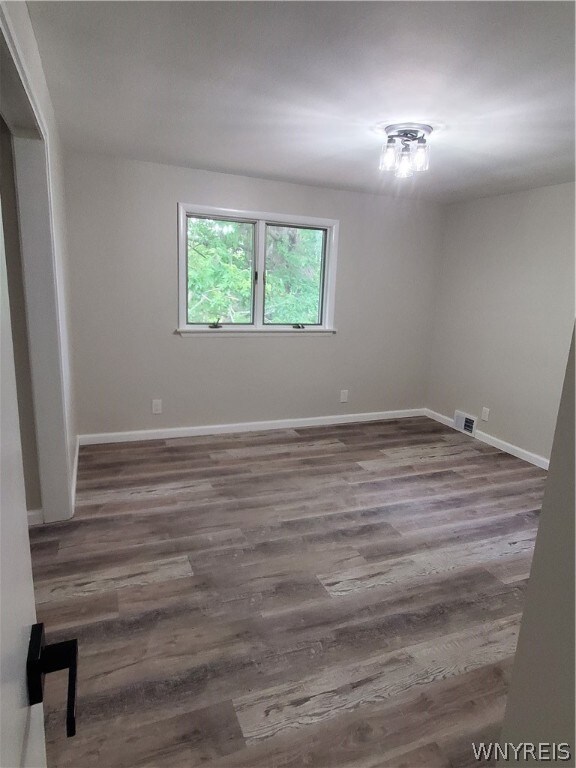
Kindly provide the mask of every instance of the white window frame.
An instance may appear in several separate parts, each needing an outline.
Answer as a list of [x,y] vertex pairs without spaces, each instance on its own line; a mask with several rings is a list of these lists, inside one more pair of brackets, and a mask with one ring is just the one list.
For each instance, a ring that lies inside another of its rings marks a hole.
[[[235,334],[251,335],[255,333],[266,334],[332,334],[336,332],[334,325],[334,305],[336,281],[336,268],[339,224],[338,220],[290,215],[257,211],[251,211],[178,203],[178,272],[179,294],[179,318],[177,334],[201,334],[213,336]],[[220,328],[187,324],[187,218],[194,215],[242,221],[255,224],[255,270],[258,274],[258,279],[255,284],[253,324],[224,325]],[[324,279],[322,301],[322,323],[297,329],[292,325],[263,325],[265,250],[265,228],[267,224],[300,227],[320,228],[326,230],[324,264]]]

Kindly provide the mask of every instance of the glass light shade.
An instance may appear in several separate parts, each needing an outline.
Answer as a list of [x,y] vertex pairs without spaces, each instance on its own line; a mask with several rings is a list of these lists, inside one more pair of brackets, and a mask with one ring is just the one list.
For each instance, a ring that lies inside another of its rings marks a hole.
[[379,166],[380,170],[389,171],[396,169],[397,155],[395,143],[393,139],[389,139],[387,144],[383,146]]
[[428,170],[429,164],[429,149],[425,141],[422,140],[417,143],[413,160],[413,169],[418,172]]
[[401,153],[395,173],[395,178],[407,178],[413,175],[411,158],[410,153],[409,147],[404,147]]

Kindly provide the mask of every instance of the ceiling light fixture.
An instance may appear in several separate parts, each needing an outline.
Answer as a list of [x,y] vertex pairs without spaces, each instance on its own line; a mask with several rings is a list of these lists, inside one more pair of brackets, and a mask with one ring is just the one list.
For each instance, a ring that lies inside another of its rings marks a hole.
[[395,169],[396,165],[397,148],[396,147],[394,138],[390,138],[385,146],[383,146],[380,161],[380,170],[390,171]]
[[426,124],[412,123],[401,123],[403,124],[382,125],[377,126],[377,130],[387,136],[387,142],[382,148],[380,160],[380,170],[393,171],[396,178],[409,178],[413,173],[428,170],[429,164],[429,147],[427,143],[427,137],[432,133],[432,127]]
[[395,178],[407,178],[413,176],[413,164],[411,158],[411,151],[409,145],[404,145],[400,154],[395,171]]

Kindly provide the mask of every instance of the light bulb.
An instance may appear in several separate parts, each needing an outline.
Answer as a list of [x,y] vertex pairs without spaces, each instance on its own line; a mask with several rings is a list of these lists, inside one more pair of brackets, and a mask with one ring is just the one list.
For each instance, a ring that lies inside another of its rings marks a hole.
[[419,139],[417,144],[413,162],[413,169],[418,172],[428,170],[429,164],[429,149],[424,139]]
[[395,178],[407,178],[413,175],[411,159],[410,154],[410,148],[406,145],[401,152],[400,157],[397,168],[395,174]]
[[379,168],[381,170],[390,171],[395,169],[396,165],[396,156],[397,156],[395,143],[393,138],[389,138],[387,145],[383,146],[382,151]]

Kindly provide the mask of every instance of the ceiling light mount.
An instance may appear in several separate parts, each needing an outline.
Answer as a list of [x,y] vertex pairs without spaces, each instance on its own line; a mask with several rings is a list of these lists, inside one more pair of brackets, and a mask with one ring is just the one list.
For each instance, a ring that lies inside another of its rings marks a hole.
[[386,125],[382,123],[375,127],[379,133],[386,135],[387,141],[382,150],[380,161],[380,170],[394,171],[396,178],[409,178],[413,173],[427,170],[429,165],[429,150],[427,139],[433,130],[430,125],[419,123],[399,123]]
[[389,137],[398,138],[406,138],[411,140],[415,140],[421,138],[425,138],[431,134],[433,129],[430,125],[419,123],[401,123],[385,125],[383,122],[377,126],[377,130],[381,133],[385,134]]

